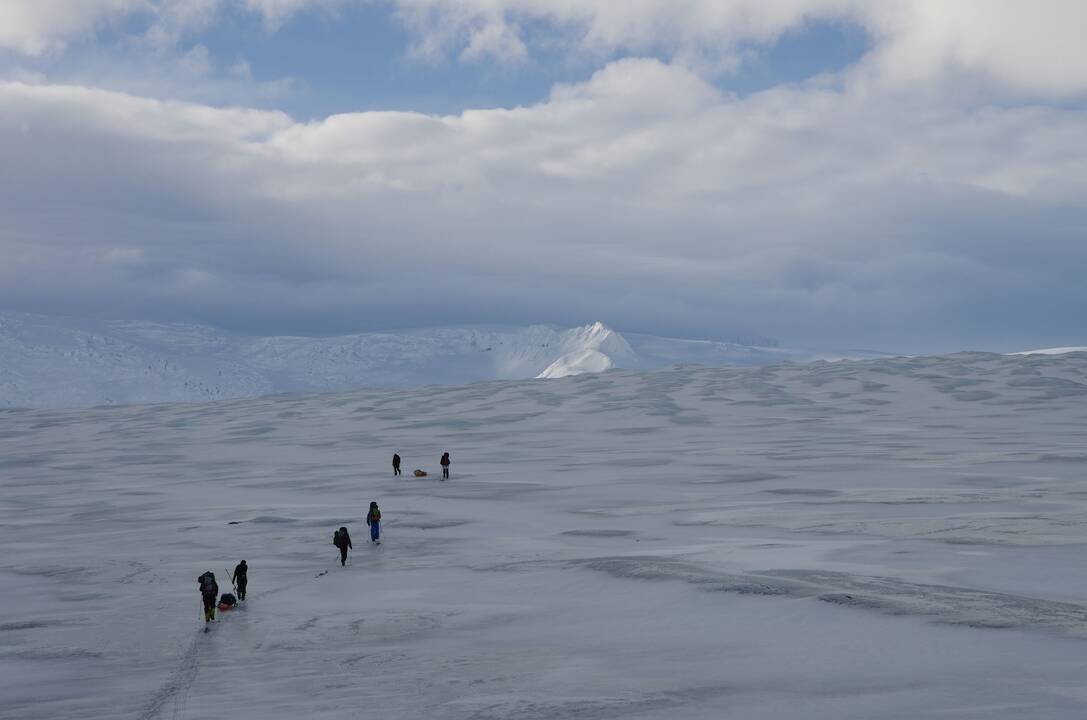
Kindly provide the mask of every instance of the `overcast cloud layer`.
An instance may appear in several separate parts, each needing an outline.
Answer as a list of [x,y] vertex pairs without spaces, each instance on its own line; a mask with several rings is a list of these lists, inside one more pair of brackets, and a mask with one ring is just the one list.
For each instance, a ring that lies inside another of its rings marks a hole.
[[[1083,311],[1087,303],[1087,112],[1087,4],[1076,2],[852,2],[844,0],[743,1],[401,0],[387,9],[410,39],[401,50],[408,63],[530,65],[557,52],[597,67],[581,81],[557,85],[534,104],[438,116],[409,112],[358,112],[301,122],[281,112],[163,99],[187,95],[151,85],[162,74],[149,67],[146,93],[60,83],[28,66],[110,43],[140,44],[163,63],[200,61],[199,38],[224,13],[243,14],[262,32],[275,34],[307,13],[341,13],[346,0],[10,0],[0,6],[0,41],[7,80],[0,81],[0,307],[25,311],[200,320],[256,331],[293,332],[484,322],[580,322],[601,319],[621,329],[704,336],[749,329],[794,343],[863,345],[895,350],[998,349],[1087,342]],[[723,91],[721,79],[743,71],[750,57],[822,20],[856,25],[868,35],[872,50],[845,70],[740,96]],[[229,72],[242,98],[255,82],[240,63]],[[191,84],[225,82],[196,68]]]

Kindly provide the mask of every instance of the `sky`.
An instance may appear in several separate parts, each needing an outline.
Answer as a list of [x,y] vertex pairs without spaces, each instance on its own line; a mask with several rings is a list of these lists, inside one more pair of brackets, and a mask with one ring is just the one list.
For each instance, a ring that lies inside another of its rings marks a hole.
[[2,0],[0,21],[0,311],[197,322],[253,333],[327,333],[455,324],[606,323],[621,330],[722,340],[743,332],[778,338],[785,345],[932,352],[1087,344],[1087,43],[1087,2],[1058,0],[884,0],[122,0]]

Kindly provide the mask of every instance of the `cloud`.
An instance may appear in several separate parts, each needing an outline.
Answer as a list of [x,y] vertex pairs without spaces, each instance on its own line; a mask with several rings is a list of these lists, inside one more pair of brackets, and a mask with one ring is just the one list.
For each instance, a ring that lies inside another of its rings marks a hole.
[[252,69],[248,60],[241,58],[230,67],[230,75],[245,81],[252,81],[253,79]]
[[347,4],[348,0],[244,0],[244,4],[247,9],[260,15],[268,27],[272,29],[277,28],[295,14],[312,8],[327,9]]
[[876,3],[865,0],[602,0],[6,0],[0,6],[0,47],[30,54],[61,50],[69,38],[86,34],[107,23],[138,15],[151,21],[146,37],[161,45],[172,45],[196,30],[210,26],[220,14],[239,6],[261,19],[269,30],[277,29],[298,13],[317,10],[333,11],[355,3],[388,4],[415,36],[413,54],[435,60],[451,57],[473,62],[488,58],[519,62],[528,59],[535,48],[561,46],[602,58],[618,53],[664,56],[691,62],[701,68],[733,71],[741,64],[745,46],[771,46],[787,33],[800,31],[815,22],[843,23],[864,28],[874,47],[859,69],[878,87],[918,87],[962,76],[999,90],[1038,97],[1073,98],[1087,93],[1087,46],[1080,37],[1087,22],[1087,4],[1077,0],[885,0]]
[[185,73],[196,76],[207,76],[214,70],[214,64],[210,52],[206,46],[202,45],[196,45],[185,53],[181,58],[179,62],[180,67]]
[[103,25],[116,24],[133,17],[148,21],[147,38],[161,46],[174,45],[186,34],[208,27],[224,11],[239,6],[261,18],[268,29],[275,30],[297,12],[318,8],[336,8],[350,0],[4,0],[0,5],[0,47],[31,55],[62,51],[71,38],[91,34]]
[[476,60],[491,57],[502,60],[518,62],[525,60],[528,54],[527,48],[516,29],[504,22],[490,22],[471,31],[467,45],[461,53],[461,58],[467,60]]
[[682,66],[632,59],[610,63],[585,82],[558,86],[536,105],[439,116],[408,112],[349,113],[301,124],[281,113],[158,101],[83,87],[0,84],[0,154],[15,171],[1,177],[0,306],[124,315],[137,302],[143,313],[277,329],[405,326],[460,321],[577,322],[598,316],[625,328],[710,335],[743,327],[798,341],[848,341],[908,349],[923,341],[961,343],[995,337],[1002,317],[1045,319],[1052,332],[1074,332],[1087,292],[1066,278],[1087,269],[1082,198],[1087,192],[1087,118],[1083,111],[1050,106],[963,106],[932,90],[874,91],[867,83],[781,87],[742,98],[731,97]]
[[1087,89],[1087,46],[1081,41],[1082,28],[1087,26],[1087,4],[1074,0],[1007,0],[997,3],[980,0],[887,0],[878,3],[861,0],[688,0],[634,0],[619,3],[612,0],[396,0],[403,19],[419,36],[418,45],[430,56],[471,50],[482,31],[515,47],[526,44],[521,26],[549,25],[553,33],[569,35],[573,47],[602,56],[619,51],[640,54],[662,52],[681,58],[717,58],[723,68],[736,68],[736,48],[746,43],[771,45],[788,32],[797,31],[816,21],[856,24],[871,34],[875,47],[869,66],[874,81],[890,85],[921,85],[959,72],[1010,91],[1058,97],[1084,94]]
[[129,14],[145,11],[149,8],[146,0],[7,0],[0,4],[0,48],[8,48],[30,55],[35,55],[62,50],[67,40],[73,36],[92,31],[99,24]]

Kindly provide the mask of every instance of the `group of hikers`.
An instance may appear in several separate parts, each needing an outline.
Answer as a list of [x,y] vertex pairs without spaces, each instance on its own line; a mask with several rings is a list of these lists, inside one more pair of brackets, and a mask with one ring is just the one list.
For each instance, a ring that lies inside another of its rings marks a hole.
[[[248,565],[243,558],[236,566],[230,578],[237,594],[224,593],[220,596],[214,573],[208,571],[197,577],[204,610],[205,632],[208,632],[208,624],[215,620],[215,609],[224,610],[232,608],[239,602],[244,602],[246,597]],[[366,523],[370,530],[370,539],[373,544],[380,545],[380,532],[381,512],[376,501],[371,501],[366,517]],[[333,534],[333,544],[339,550],[341,566],[346,566],[348,558],[348,551],[353,549],[351,538],[346,526],[342,526]],[[442,480],[449,479],[450,454],[446,452],[441,456]],[[394,452],[392,463],[395,477],[401,475],[401,456]],[[418,477],[424,477],[428,473],[418,469],[413,472]]]
[[214,575],[211,571],[205,572],[198,578],[198,582],[203,604],[205,624],[205,632],[207,632],[207,624],[214,620],[216,609],[225,610],[233,607],[240,601],[245,601],[247,585],[247,562],[243,559],[236,566],[231,577],[231,581],[236,591],[237,595],[226,593],[219,595],[219,588]]
[[[372,501],[366,516],[366,523],[369,527],[371,542],[376,545],[380,545],[380,530],[381,512],[376,501]],[[346,526],[341,526],[333,535],[333,543],[340,551],[341,567],[347,564],[348,549],[354,549]]]
[[[449,479],[449,467],[451,463],[449,452],[446,452],[441,456],[440,463],[442,470],[442,480]],[[395,452],[392,459],[392,465],[395,477],[401,475],[401,456]],[[413,474],[417,477],[423,477],[428,476],[426,472],[417,468]]]

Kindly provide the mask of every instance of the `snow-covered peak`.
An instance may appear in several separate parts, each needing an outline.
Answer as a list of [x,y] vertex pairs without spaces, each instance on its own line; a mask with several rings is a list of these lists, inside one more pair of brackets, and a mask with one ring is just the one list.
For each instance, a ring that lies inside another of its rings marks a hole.
[[537,378],[558,378],[587,373],[599,373],[616,367],[637,368],[641,364],[635,351],[622,335],[608,327],[603,322],[598,322],[566,331],[560,344],[566,352],[549,364],[543,371],[536,375]]

